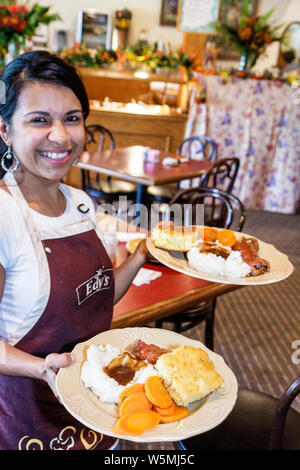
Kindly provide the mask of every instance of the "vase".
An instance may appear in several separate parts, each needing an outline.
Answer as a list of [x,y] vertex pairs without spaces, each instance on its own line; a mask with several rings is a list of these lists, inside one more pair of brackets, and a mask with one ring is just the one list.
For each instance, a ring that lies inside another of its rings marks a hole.
[[241,53],[240,57],[240,61],[239,70],[244,72],[246,71],[248,67],[249,55],[247,50],[245,50]]
[[246,72],[252,69],[256,63],[259,56],[259,52],[254,51],[245,49],[241,54],[240,57],[240,61],[239,70],[245,72]]

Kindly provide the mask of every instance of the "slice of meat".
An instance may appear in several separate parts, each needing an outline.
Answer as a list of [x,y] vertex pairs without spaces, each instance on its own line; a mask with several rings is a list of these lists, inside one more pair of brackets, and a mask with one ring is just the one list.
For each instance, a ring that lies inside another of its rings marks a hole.
[[270,266],[269,262],[257,256],[251,259],[250,258],[247,264],[251,267],[250,277],[251,276],[255,276],[263,274],[270,271]]
[[232,248],[235,251],[240,251],[243,261],[248,264],[251,268],[250,276],[255,276],[263,274],[270,270],[270,263],[258,256],[259,246],[258,242],[255,238],[247,237],[242,237],[242,239],[237,241]]
[[137,341],[137,342],[132,345],[128,348],[127,347],[128,351],[138,359],[146,361],[151,364],[155,364],[159,357],[163,354],[168,352],[168,350],[164,349],[152,344],[147,344],[140,340]]

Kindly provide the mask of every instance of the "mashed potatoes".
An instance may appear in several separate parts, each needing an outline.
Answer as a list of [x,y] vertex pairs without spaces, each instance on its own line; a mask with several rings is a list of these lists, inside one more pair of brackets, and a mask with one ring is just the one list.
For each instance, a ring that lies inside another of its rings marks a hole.
[[229,256],[225,259],[212,253],[201,253],[198,247],[193,247],[187,254],[188,262],[191,267],[199,271],[209,273],[214,275],[218,275],[233,278],[243,278],[251,272],[251,268],[248,264],[244,262],[239,251],[232,251],[227,246],[226,249],[231,251]]
[[91,345],[87,351],[87,358],[82,367],[81,378],[87,388],[91,389],[94,394],[98,396],[101,401],[105,403],[117,403],[121,392],[128,386],[134,383],[144,383],[149,376],[157,375],[157,373],[153,366],[150,364],[136,372],[134,378],[125,386],[119,385],[117,381],[106,374],[102,368],[105,367],[115,358],[119,356],[123,352],[119,348],[109,345],[98,345],[100,346]]

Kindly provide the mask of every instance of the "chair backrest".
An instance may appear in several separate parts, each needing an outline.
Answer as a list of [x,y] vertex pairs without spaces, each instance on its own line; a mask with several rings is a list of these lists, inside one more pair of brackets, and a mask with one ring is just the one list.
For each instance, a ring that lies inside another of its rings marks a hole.
[[269,450],[281,450],[282,445],[285,423],[288,411],[292,403],[296,397],[300,392],[300,375],[288,388],[281,397],[278,405],[276,408],[273,419],[269,445]]
[[200,180],[200,185],[206,187],[212,187],[220,189],[229,193],[232,191],[238,172],[240,164],[240,160],[235,157],[231,157],[218,160],[213,165],[208,171]]
[[[115,141],[113,136],[110,130],[101,125],[97,124],[92,124],[85,126],[86,141],[85,142],[85,151],[102,151],[108,149],[113,150],[115,147]],[[82,185],[82,189],[85,190],[87,186],[91,186],[92,182],[91,173],[89,170],[85,170],[81,169]],[[100,177],[98,173],[93,174],[95,180],[98,181]]]
[[[94,147],[96,150],[101,151],[107,148],[111,150],[115,148],[115,141],[113,136],[110,130],[101,125],[97,124],[91,124],[86,126],[85,127],[86,137],[87,137],[86,141],[85,150],[90,151],[88,150]],[[96,144],[96,149],[95,147]]]
[[243,203],[234,195],[215,188],[190,188],[179,191],[170,201],[169,206],[180,204],[182,207],[182,213],[184,214],[186,210],[191,207],[191,211],[189,214],[189,223],[194,224],[205,225],[226,228],[230,228],[236,231],[242,231],[245,221],[245,209]]
[[189,158],[202,159],[213,162],[217,161],[218,155],[218,150],[217,145],[215,141],[209,137],[205,136],[190,136],[192,137],[185,138],[179,145],[176,152],[177,155],[185,156]]

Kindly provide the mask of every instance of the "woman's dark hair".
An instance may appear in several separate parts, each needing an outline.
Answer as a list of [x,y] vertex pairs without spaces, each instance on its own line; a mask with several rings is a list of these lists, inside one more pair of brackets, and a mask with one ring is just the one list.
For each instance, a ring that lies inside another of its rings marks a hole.
[[[89,113],[89,103],[87,94],[85,88],[79,75],[74,67],[55,55],[46,51],[29,51],[17,57],[5,67],[1,75],[0,80],[5,84],[5,102],[0,104],[0,114],[3,118],[6,124],[10,124],[11,119],[16,108],[20,94],[27,83],[38,81],[63,86],[71,89],[81,103],[84,119],[86,119]],[[8,148],[0,137],[0,160]],[[0,167],[0,179],[5,173]]]

